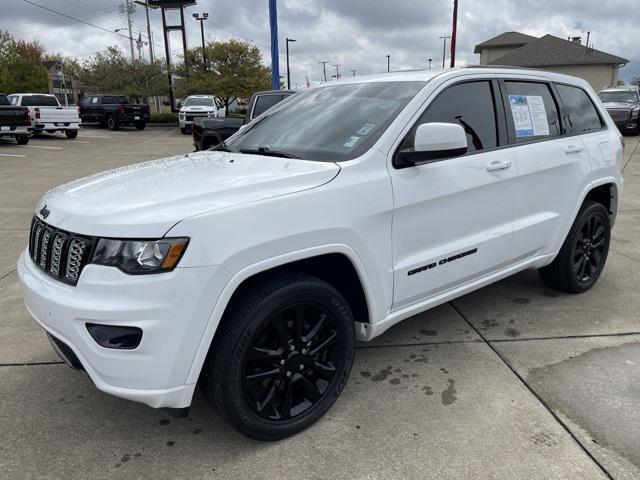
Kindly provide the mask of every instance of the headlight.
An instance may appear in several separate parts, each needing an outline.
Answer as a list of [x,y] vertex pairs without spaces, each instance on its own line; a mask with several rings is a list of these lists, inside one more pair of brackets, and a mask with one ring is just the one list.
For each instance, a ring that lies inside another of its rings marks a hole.
[[631,118],[638,118],[638,117],[640,113],[640,107],[637,107],[633,109],[631,113]]
[[172,270],[178,263],[188,244],[189,238],[168,238],[156,240],[123,240],[100,238],[98,242],[91,263],[117,267],[127,273],[155,273]]
[[185,118],[186,114],[181,112],[180,114],[179,112],[179,117],[181,118]]

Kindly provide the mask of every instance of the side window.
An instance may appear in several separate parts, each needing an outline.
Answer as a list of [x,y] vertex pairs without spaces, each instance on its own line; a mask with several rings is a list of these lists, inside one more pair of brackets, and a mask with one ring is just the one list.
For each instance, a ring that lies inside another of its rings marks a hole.
[[17,96],[11,96],[9,97],[12,105],[18,105],[19,97]]
[[277,95],[263,95],[256,98],[255,106],[253,112],[253,118],[257,117],[276,104],[281,100],[281,96]]
[[572,86],[556,84],[557,91],[568,114],[569,126],[572,133],[580,133],[599,130],[603,127],[602,121],[593,103],[587,94],[582,89]]
[[557,106],[549,86],[544,83],[505,81],[508,98],[508,110],[507,115],[511,115],[513,123],[512,133],[515,134],[516,142],[519,143],[553,137],[561,135],[561,131]]
[[91,103],[95,105],[96,104],[98,103],[98,99],[100,98],[96,97],[92,97]]
[[401,149],[413,149],[414,143],[415,131],[419,125],[431,122],[440,122],[457,124],[462,126],[467,134],[468,152],[479,151],[496,147],[498,143],[498,136],[496,124],[496,115],[493,91],[489,81],[477,81],[458,84],[450,87],[436,97],[434,101],[429,105],[401,146]]

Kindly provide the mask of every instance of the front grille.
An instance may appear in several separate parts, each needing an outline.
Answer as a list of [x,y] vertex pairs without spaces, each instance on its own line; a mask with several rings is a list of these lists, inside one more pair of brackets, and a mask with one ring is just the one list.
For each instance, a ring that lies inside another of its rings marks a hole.
[[47,332],[48,338],[54,350],[65,363],[71,367],[78,370],[85,370],[82,364],[72,349],[65,343],[56,337]]
[[622,121],[627,120],[630,116],[630,110],[628,109],[609,109],[607,110],[611,117],[614,121]]
[[81,236],[55,228],[34,217],[31,227],[29,245],[29,253],[32,259],[39,268],[54,278],[71,285],[76,285],[82,270],[89,260],[94,242],[92,238]]
[[195,117],[196,118],[203,117],[208,117],[208,113],[204,112],[202,113],[197,113],[187,114],[186,117],[186,121],[193,121]]

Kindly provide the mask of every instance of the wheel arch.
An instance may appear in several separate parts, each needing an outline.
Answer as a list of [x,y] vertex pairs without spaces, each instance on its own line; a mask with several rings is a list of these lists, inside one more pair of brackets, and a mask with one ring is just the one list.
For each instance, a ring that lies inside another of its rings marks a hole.
[[[371,319],[377,318],[376,305],[373,299],[372,289],[364,265],[357,254],[351,247],[341,244],[322,246],[278,256],[247,266],[231,276],[218,298],[209,319],[192,363],[186,383],[196,383],[209,350],[214,344],[217,334],[221,330],[224,314],[234,297],[241,292],[242,288],[258,278],[285,270],[301,271],[318,277],[331,284],[342,293],[353,310],[352,301],[355,306],[354,317],[357,323],[368,325]],[[349,270],[333,270],[336,265]]]

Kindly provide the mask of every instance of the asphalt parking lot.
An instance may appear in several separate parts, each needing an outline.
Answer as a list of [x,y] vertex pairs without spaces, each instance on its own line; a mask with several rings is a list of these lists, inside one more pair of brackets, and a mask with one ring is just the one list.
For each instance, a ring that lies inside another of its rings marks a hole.
[[189,418],[173,419],[164,412],[102,394],[87,377],[59,363],[44,334],[24,309],[15,269],[17,258],[26,245],[34,206],[43,192],[66,181],[111,168],[192,150],[191,140],[176,128],[151,127],[144,131],[83,129],[74,142],[58,134],[32,139],[28,146],[19,146],[11,139],[0,138],[0,360],[0,479],[196,478],[433,479],[640,479],[640,272],[640,148],[637,137],[626,137],[623,198],[605,271],[593,290],[577,297],[547,290],[532,271],[522,273],[404,322],[371,343],[360,345],[349,384],[329,414],[312,428],[289,440],[267,444],[248,440],[221,422],[197,392]]

